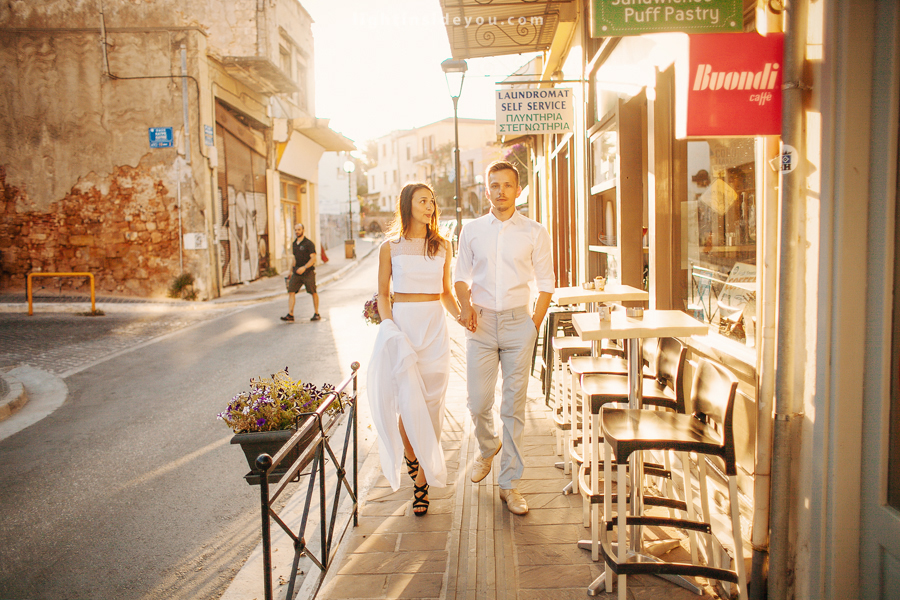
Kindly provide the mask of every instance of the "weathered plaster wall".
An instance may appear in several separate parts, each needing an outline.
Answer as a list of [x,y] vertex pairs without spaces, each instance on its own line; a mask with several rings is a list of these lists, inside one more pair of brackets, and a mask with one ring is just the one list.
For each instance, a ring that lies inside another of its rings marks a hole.
[[[166,165],[140,165],[135,168],[121,165],[100,180],[92,172],[90,179],[77,183],[69,193],[40,211],[22,190],[8,184],[4,167],[0,167],[0,257],[3,267],[0,273],[0,287],[22,289],[28,272],[94,272],[98,292],[164,296],[171,275],[178,272],[178,226],[177,205],[165,183],[169,180]],[[60,280],[63,289],[88,289],[86,280],[66,278]]]
[[[101,290],[153,295],[162,293],[179,271],[178,234],[167,229],[173,221],[160,218],[175,206],[177,191],[173,166],[178,156],[178,148],[150,149],[147,127],[172,126],[181,137],[181,82],[167,77],[176,67],[180,73],[180,44],[194,46],[189,39],[198,32],[143,32],[110,34],[109,65],[115,75],[142,79],[111,79],[104,76],[98,37],[88,32],[47,32],[32,30],[0,36],[0,150],[0,167],[3,171],[4,201],[0,208],[5,227],[0,232],[0,285],[6,288],[23,288],[27,272],[34,270],[73,270],[75,263],[94,272]],[[189,177],[182,191],[185,200],[181,214],[187,231],[206,231],[203,196],[195,177]],[[138,242],[144,258],[139,260],[125,248]],[[136,271],[129,275],[116,267],[121,259]],[[196,132],[192,131],[195,162],[199,162]],[[208,265],[194,274],[199,278],[208,278]],[[189,88],[193,108],[197,105],[196,89]],[[194,258],[186,255],[186,270]],[[167,243],[174,234],[174,245]]]

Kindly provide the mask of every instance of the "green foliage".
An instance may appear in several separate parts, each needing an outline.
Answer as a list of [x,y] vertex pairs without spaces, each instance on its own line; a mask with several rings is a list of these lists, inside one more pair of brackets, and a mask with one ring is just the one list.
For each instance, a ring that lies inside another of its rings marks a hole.
[[342,399],[347,398],[345,393],[337,394],[332,384],[324,384],[321,388],[311,383],[306,383],[290,378],[287,368],[266,378],[250,379],[250,391],[242,392],[232,398],[225,410],[216,416],[236,433],[282,430],[292,428],[301,414],[316,411],[323,402],[330,401],[329,411],[340,410]]
[[180,298],[186,300],[196,300],[197,296],[197,292],[192,288],[195,281],[194,277],[189,273],[183,273],[175,278],[168,291],[168,296],[172,298]]
[[269,267],[261,272],[260,275],[262,277],[274,277],[279,275],[278,270],[274,267]]

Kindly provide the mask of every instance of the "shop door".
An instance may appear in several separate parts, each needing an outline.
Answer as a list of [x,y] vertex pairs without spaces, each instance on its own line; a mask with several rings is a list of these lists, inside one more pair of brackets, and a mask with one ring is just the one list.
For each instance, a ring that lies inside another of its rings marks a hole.
[[575,211],[574,164],[572,153],[571,135],[570,135],[551,158],[554,177],[554,196],[553,209],[555,213],[553,218],[554,228],[553,233],[554,264],[558,287],[576,286],[577,267]]
[[[888,282],[887,291],[892,293],[892,301],[887,318],[890,323],[890,360],[888,372],[890,380],[886,396],[879,385],[872,385],[865,391],[863,435],[870,439],[863,446],[863,467],[861,475],[862,492],[860,554],[861,598],[883,600],[900,598],[900,186],[894,200],[895,222],[894,233],[893,282]],[[876,360],[867,367],[877,373],[884,372],[881,361]]]
[[217,143],[220,160],[218,171],[218,196],[221,207],[220,237],[219,248],[223,279],[223,285],[232,285],[257,279],[261,270],[268,268],[268,229],[266,203],[266,184],[265,159],[229,131],[217,125]]

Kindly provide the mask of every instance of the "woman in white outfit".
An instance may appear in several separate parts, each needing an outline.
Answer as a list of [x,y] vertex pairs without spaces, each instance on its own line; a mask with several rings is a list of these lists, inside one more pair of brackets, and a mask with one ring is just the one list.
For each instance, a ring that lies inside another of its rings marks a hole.
[[378,438],[382,470],[394,490],[400,487],[401,456],[414,483],[413,513],[419,517],[427,513],[429,485],[446,486],[447,471],[440,440],[443,421],[445,394],[449,377],[449,340],[444,309],[458,320],[459,310],[452,291],[450,270],[451,250],[449,243],[438,232],[438,211],[433,192],[425,183],[409,183],[401,190],[392,229],[379,251],[378,308],[382,319],[369,368],[367,388]]

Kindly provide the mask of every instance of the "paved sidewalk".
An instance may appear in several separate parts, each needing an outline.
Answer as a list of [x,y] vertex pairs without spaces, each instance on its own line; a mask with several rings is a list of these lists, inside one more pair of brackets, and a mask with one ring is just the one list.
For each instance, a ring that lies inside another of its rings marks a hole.
[[[411,515],[412,483],[405,475],[400,490],[393,492],[383,475],[361,474],[376,478],[371,488],[363,490],[359,526],[348,530],[317,598],[330,600],[347,599],[405,598],[450,600],[471,599],[563,600],[587,597],[586,588],[602,571],[602,563],[592,563],[589,552],[578,548],[576,542],[591,535],[582,525],[582,498],[560,493],[570,478],[553,466],[558,459],[551,418],[536,378],[530,379],[526,417],[525,447],[526,469],[519,486],[531,509],[526,516],[513,516],[499,499],[496,475],[499,458],[490,476],[477,485],[469,481],[470,467],[477,448],[465,399],[465,358],[463,331],[452,327],[451,375],[443,437],[450,483],[445,489],[431,488],[429,514],[421,518]],[[699,597],[663,579],[647,576],[629,577],[628,596],[635,599],[686,600]],[[704,579],[697,581],[705,590],[704,598],[715,597]],[[679,547],[672,551],[686,557],[686,549]],[[377,469],[378,461],[369,459],[367,463]],[[616,597],[610,594],[600,594],[601,599]]]
[[[253,303],[287,295],[284,280],[286,272],[277,276],[262,278],[248,283],[225,287],[221,297],[201,302],[167,298],[151,298],[97,295],[95,299],[97,308],[105,312],[166,311],[182,309],[187,310],[202,310]],[[90,295],[82,293],[76,294],[62,294],[55,291],[52,279],[37,278],[33,292],[33,312],[85,312],[90,310]],[[381,238],[367,238],[356,240],[356,258],[349,259],[344,256],[343,247],[332,250],[327,263],[316,265],[318,287],[326,287],[356,265],[380,246]],[[24,291],[0,292],[0,312],[27,313],[27,295]]]

